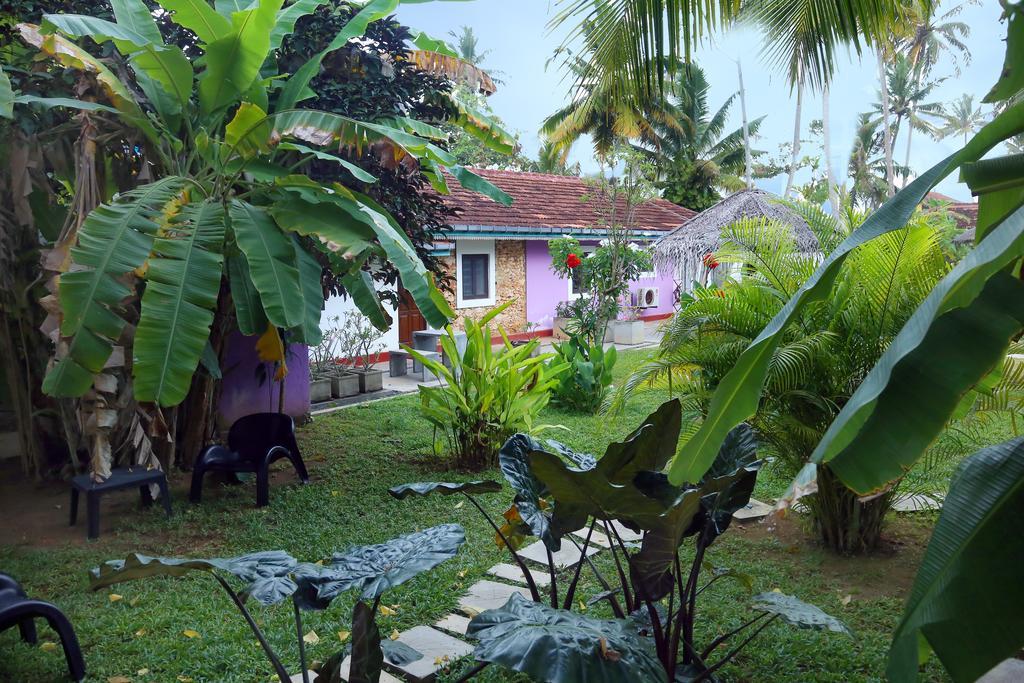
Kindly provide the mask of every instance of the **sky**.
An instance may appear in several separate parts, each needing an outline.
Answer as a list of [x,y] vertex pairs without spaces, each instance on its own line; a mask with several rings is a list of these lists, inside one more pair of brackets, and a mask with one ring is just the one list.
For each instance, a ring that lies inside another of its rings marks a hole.
[[[448,33],[464,25],[475,29],[481,49],[490,51],[482,65],[505,81],[490,99],[491,106],[513,132],[518,132],[525,155],[534,158],[540,145],[538,131],[544,118],[568,102],[570,84],[555,63],[545,64],[562,41],[562,34],[549,31],[547,23],[559,4],[548,0],[474,0],[431,2],[400,6],[398,17],[407,26],[453,42]],[[711,85],[709,104],[713,110],[738,89],[737,60],[742,64],[749,120],[765,115],[755,147],[775,154],[780,143],[792,141],[796,100],[780,70],[773,69],[761,56],[762,39],[756,29],[736,28],[710,38],[696,53],[696,61],[703,67]],[[948,77],[933,93],[932,101],[948,102],[965,93],[974,95],[977,104],[994,83],[1003,65],[1005,25],[999,22],[1000,10],[998,0],[980,0],[979,4],[965,6],[959,18],[972,28],[968,43],[973,61],[957,77],[946,59],[932,73]],[[844,178],[859,113],[867,111],[878,98],[877,62],[873,54],[851,55],[839,67],[832,85],[830,104],[832,132],[831,163],[837,178]],[[912,148],[911,168],[922,172],[959,148],[960,139],[955,136],[939,142],[915,132]],[[808,125],[812,119],[821,118],[822,106],[820,93],[804,93],[802,139],[809,139]],[[581,140],[574,147],[569,161],[579,161],[586,173],[597,169],[589,141]],[[953,177],[940,184],[936,189],[961,201],[970,201],[969,191]],[[762,188],[781,194],[785,184],[785,176],[758,182]],[[732,109],[729,130],[742,126],[738,100]],[[905,152],[902,139],[896,141],[895,159],[902,164]],[[959,4],[953,0],[940,3],[940,12]],[[801,155],[822,152],[805,143]]]

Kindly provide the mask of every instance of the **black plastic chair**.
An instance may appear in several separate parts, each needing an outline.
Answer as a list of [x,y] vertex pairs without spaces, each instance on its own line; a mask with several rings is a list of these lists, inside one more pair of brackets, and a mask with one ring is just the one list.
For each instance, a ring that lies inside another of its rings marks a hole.
[[308,473],[299,451],[295,437],[294,422],[290,416],[278,413],[259,413],[246,416],[235,422],[229,430],[227,447],[216,445],[207,446],[200,454],[194,465],[190,495],[190,500],[195,503],[201,502],[203,476],[208,472],[215,471],[233,473],[255,473],[257,480],[257,507],[269,505],[269,466],[278,459],[286,458],[291,462],[303,484],[309,484]]
[[83,656],[73,628],[69,620],[57,607],[50,603],[28,598],[21,586],[9,575],[0,572],[0,632],[18,624],[22,640],[32,645],[38,642],[34,619],[43,617],[59,635],[64,652],[69,672],[73,681],[81,681],[85,676],[85,666]]

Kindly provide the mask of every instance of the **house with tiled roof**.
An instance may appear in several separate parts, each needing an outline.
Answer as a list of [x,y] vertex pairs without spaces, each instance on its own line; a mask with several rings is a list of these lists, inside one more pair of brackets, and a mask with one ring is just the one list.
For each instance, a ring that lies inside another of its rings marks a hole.
[[[508,207],[453,183],[447,201],[456,211],[451,230],[443,236],[449,251],[444,260],[454,278],[454,290],[448,297],[459,317],[480,315],[496,305],[511,302],[497,321],[510,333],[550,334],[557,304],[581,294],[573,290],[573,282],[552,272],[548,241],[567,235],[580,239],[584,252],[593,250],[608,233],[604,223],[610,207],[602,205],[592,186],[580,177],[497,170],[474,170],[514,199]],[[632,229],[633,239],[642,247],[686,222],[695,213],[660,198],[635,207]],[[652,271],[631,285],[632,298],[642,305],[641,318],[656,319],[672,312],[673,276]]]
[[927,206],[941,206],[951,213],[959,228],[971,234],[971,240],[973,240],[973,232],[977,222],[978,206],[977,202],[960,202],[953,198],[938,192],[929,192],[926,196],[923,204]]
[[[455,211],[450,230],[436,236],[434,250],[452,277],[452,290],[446,294],[457,315],[456,326],[464,316],[479,317],[498,304],[510,304],[497,320],[512,338],[551,334],[557,305],[579,295],[571,281],[552,272],[548,241],[567,235],[580,239],[584,253],[592,251],[607,234],[603,219],[610,208],[602,205],[593,188],[581,177],[495,170],[473,169],[513,198],[508,207],[451,181],[445,200]],[[695,213],[659,198],[635,208],[632,235],[638,246],[645,246],[686,222]],[[644,306],[639,312],[642,319],[667,317],[673,310],[672,296],[675,285],[673,273],[654,271],[631,284],[631,296]],[[413,332],[427,327],[408,293],[399,291],[400,305],[390,310],[395,323],[383,342],[389,350],[411,341]],[[327,302],[327,317],[343,311],[349,303],[337,298]]]

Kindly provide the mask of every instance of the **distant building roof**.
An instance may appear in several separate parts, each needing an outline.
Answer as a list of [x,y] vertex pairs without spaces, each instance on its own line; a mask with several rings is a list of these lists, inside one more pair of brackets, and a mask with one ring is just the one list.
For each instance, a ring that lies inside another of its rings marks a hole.
[[[471,169],[513,197],[513,205],[505,206],[476,192],[465,189],[449,177],[450,195],[444,199],[459,212],[451,221],[456,233],[471,231],[506,233],[528,233],[536,236],[543,235],[602,233],[607,216],[607,204],[603,208],[595,196],[595,190],[580,177],[500,170]],[[662,199],[655,199],[636,208],[634,229],[640,232],[667,232],[677,228],[696,213]]]
[[976,225],[978,213],[978,204],[975,202],[960,202],[946,195],[935,192],[929,192],[923,201],[942,204],[953,216],[960,228],[966,230],[972,230],[972,234],[971,238],[973,241],[973,229]]

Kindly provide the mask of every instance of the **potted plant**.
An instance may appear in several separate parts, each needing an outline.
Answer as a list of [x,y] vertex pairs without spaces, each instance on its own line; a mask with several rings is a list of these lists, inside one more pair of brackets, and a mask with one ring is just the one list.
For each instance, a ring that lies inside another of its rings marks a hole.
[[566,301],[556,304],[555,315],[553,322],[552,336],[556,339],[563,340],[567,340],[569,335],[566,328],[572,316],[571,303]]
[[[319,403],[332,399],[332,379],[335,365],[334,360],[338,342],[336,326],[324,331],[320,343],[309,347],[310,387],[310,403]],[[338,319],[334,317],[330,322],[336,323]]]
[[639,308],[632,306],[623,306],[622,318],[608,322],[611,339],[615,344],[626,345],[642,344],[645,340],[645,326],[644,321],[640,319]]
[[375,328],[367,317],[356,311],[350,311],[346,315],[339,330],[339,343],[345,355],[346,361],[351,364],[350,371],[357,377],[361,394],[383,390],[383,371],[372,367],[373,361],[384,347],[381,341],[383,333]]

